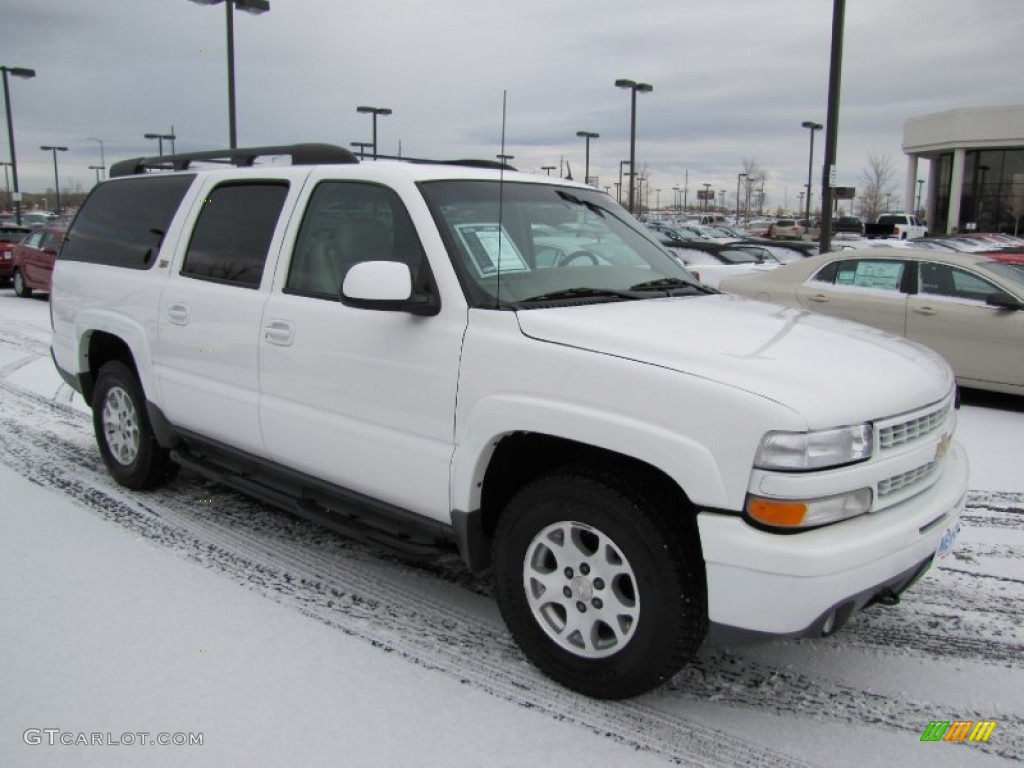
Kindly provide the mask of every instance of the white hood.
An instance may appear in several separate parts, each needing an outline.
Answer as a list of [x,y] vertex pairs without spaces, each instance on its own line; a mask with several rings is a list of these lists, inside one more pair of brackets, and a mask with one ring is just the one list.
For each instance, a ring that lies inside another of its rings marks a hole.
[[750,391],[790,407],[806,419],[810,428],[824,428],[891,416],[942,399],[954,385],[952,371],[939,355],[917,344],[862,325],[791,308],[786,308],[726,295],[713,295],[602,303],[574,307],[526,310],[517,313],[521,330],[528,337],[655,365]]

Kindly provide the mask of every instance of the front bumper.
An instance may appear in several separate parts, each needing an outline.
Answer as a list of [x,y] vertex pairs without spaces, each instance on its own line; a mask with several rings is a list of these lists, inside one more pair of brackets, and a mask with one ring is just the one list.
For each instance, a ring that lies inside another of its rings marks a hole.
[[968,458],[960,445],[954,442],[945,461],[942,476],[925,491],[887,509],[814,530],[792,534],[778,534],[755,529],[738,516],[706,511],[697,516],[706,567],[711,640],[746,634],[777,636],[819,635],[830,632],[886,589],[898,594],[926,571],[946,529],[956,521],[962,511],[968,482]]

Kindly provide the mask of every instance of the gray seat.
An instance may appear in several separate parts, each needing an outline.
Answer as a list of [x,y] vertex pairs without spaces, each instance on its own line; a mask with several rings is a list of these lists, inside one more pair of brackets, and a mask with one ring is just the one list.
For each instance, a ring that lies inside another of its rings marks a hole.
[[303,280],[308,290],[318,293],[339,294],[344,276],[352,265],[364,261],[391,260],[392,245],[390,232],[384,224],[372,219],[347,219],[338,222],[330,236],[314,246],[303,272]]

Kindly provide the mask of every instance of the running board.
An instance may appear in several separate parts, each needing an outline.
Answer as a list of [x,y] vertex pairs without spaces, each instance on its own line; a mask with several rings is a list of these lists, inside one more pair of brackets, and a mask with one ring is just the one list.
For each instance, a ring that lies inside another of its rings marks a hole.
[[382,548],[407,557],[432,558],[451,551],[451,546],[441,541],[431,541],[408,534],[385,530],[367,521],[365,511],[340,499],[331,499],[331,509],[308,497],[294,495],[258,482],[212,462],[180,450],[170,452],[172,459],[184,467],[208,479],[233,488],[247,495],[274,505],[290,513],[362,543]]

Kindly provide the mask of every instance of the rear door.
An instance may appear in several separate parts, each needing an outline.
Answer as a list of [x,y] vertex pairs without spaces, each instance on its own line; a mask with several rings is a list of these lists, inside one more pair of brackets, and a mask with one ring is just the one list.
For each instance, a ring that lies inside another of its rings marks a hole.
[[283,170],[241,180],[212,176],[204,181],[169,279],[161,294],[158,324],[158,351],[154,365],[160,379],[165,414],[173,424],[248,452],[263,456],[264,449],[258,416],[258,356],[260,345],[260,323],[287,217],[308,170]]
[[902,336],[906,329],[906,282],[910,277],[912,265],[903,259],[848,258],[831,262],[797,288],[797,301],[805,309],[860,322]]

